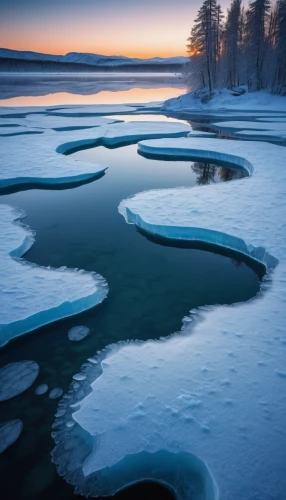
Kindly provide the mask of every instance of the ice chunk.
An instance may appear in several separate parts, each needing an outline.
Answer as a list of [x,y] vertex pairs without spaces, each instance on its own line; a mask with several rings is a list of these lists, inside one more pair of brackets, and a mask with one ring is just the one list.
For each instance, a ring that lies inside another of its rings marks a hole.
[[0,401],[4,401],[12,398],[20,394],[29,388],[33,384],[39,373],[39,367],[37,363],[33,361],[19,361],[21,362],[16,362],[5,365],[4,367],[0,369]]
[[77,381],[82,381],[86,379],[84,378],[86,378],[84,374],[80,373],[73,375],[73,379]]
[[68,332],[68,336],[69,340],[74,341],[80,341],[84,339],[89,333],[89,328],[84,326],[78,326],[76,327],[72,327]]
[[48,390],[48,385],[46,384],[42,384],[38,386],[35,390],[35,394],[37,395],[41,395],[45,394]]
[[[0,205],[0,268],[1,280],[0,301],[1,305],[0,318],[0,346],[6,344],[9,340],[53,321],[76,314],[97,305],[103,301],[108,292],[108,287],[105,281],[101,276],[94,273],[62,268],[58,270],[37,266],[19,258],[30,248],[34,241],[34,234],[30,229],[19,222],[14,222],[24,216],[23,212],[17,211],[6,205]],[[52,290],[57,290],[56,295]]]
[[0,453],[2,453],[18,439],[23,429],[23,425],[21,420],[17,419],[13,420],[11,420],[7,422],[0,424]]
[[49,398],[52,399],[56,399],[62,396],[63,392],[64,391],[60,388],[55,388],[51,390],[49,394]]

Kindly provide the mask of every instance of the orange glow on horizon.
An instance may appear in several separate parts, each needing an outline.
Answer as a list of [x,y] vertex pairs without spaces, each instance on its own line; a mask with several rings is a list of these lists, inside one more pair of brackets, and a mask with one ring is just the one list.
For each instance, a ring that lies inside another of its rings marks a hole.
[[76,105],[109,104],[117,104],[146,103],[156,101],[164,101],[172,97],[176,97],[182,93],[182,88],[177,88],[164,87],[158,88],[145,89],[137,88],[121,91],[102,91],[96,94],[90,95],[71,94],[66,92],[60,92],[52,94],[48,94],[43,96],[23,96],[0,100],[0,106],[45,106],[66,105]]
[[40,43],[34,44],[27,43],[27,40],[19,40],[19,43],[14,43],[9,46],[5,44],[5,48],[13,50],[38,52],[44,54],[65,55],[71,52],[88,53],[110,56],[123,56],[133,58],[146,59],[156,57],[167,58],[172,57],[183,56],[187,57],[187,51],[183,48],[179,53],[177,48],[166,48],[157,50],[153,48],[148,50],[127,48],[123,50],[115,52],[115,51],[107,48],[90,46],[83,46],[79,43],[77,47],[73,49],[72,43],[66,42],[62,45],[50,43],[49,45]]

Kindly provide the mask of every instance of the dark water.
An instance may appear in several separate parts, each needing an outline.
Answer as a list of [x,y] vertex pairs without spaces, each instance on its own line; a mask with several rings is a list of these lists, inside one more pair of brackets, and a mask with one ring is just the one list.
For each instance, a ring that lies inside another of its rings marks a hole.
[[[180,329],[182,317],[191,309],[200,305],[246,301],[259,291],[259,275],[236,255],[225,256],[198,248],[179,248],[157,244],[142,235],[118,213],[117,208],[121,200],[137,192],[148,189],[195,185],[232,179],[246,174],[219,166],[187,161],[167,161],[146,159],[136,153],[136,144],[117,149],[96,148],[75,153],[75,158],[111,165],[106,175],[94,182],[66,190],[45,190],[33,189],[0,197],[0,201],[23,208],[27,214],[26,223],[36,230],[36,242],[26,256],[28,260],[43,265],[76,267],[99,272],[107,279],[111,291],[103,304],[78,316],[49,325],[12,342],[2,350],[1,364],[24,359],[33,359],[40,364],[40,374],[34,386],[25,393],[1,405],[1,421],[19,417],[24,422],[24,431],[19,440],[7,450],[0,460],[1,487],[4,500],[27,498],[32,500],[65,499],[76,498],[71,487],[58,477],[50,458],[53,441],[50,434],[58,401],[51,401],[47,396],[35,396],[34,389],[39,383],[47,383],[50,389],[57,386],[67,391],[72,377],[87,358],[111,343],[127,339],[149,339],[167,335]],[[134,499],[171,498],[170,493],[161,486],[146,484],[136,486],[118,495],[118,500]],[[80,343],[69,342],[67,335],[68,328],[82,324],[90,326],[92,334]]]

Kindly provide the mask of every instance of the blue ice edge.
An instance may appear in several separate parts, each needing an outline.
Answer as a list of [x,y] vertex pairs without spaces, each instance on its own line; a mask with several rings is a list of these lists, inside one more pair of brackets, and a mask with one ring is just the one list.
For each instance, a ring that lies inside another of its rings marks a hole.
[[[106,281],[102,276],[95,272],[91,272],[75,269],[68,270],[74,272],[76,281],[76,274],[92,276],[97,285],[96,291],[90,295],[78,299],[72,302],[66,301],[55,307],[42,311],[36,313],[21,320],[15,321],[11,323],[0,324],[0,347],[2,347],[11,340],[26,333],[58,320],[78,314],[99,304],[106,298],[109,289]],[[29,227],[22,223],[22,220],[26,215],[24,211],[17,209],[13,211],[15,215],[14,224],[29,230],[30,234],[24,238],[22,244],[15,249],[9,252],[10,258],[21,261],[22,266],[23,264],[35,269],[44,267],[23,260],[22,256],[31,248],[35,240],[35,231],[31,231]],[[65,272],[66,268],[54,269],[49,267],[48,269]]]
[[[83,366],[81,372],[85,377],[84,382],[73,382],[68,393],[64,397],[59,405],[52,435],[55,441],[56,445],[52,453],[52,458],[57,467],[58,473],[64,477],[68,482],[75,486],[75,493],[88,496],[105,496],[114,494],[130,485],[149,480],[166,485],[174,494],[178,500],[188,500],[193,497],[202,500],[217,500],[219,496],[219,489],[206,463],[196,456],[185,452],[172,453],[163,449],[155,453],[151,453],[143,451],[137,454],[127,455],[117,463],[88,475],[84,475],[83,465],[88,462],[89,456],[96,448],[96,443],[92,442],[91,436],[79,426],[73,416],[79,408],[78,404],[91,392],[91,385],[102,373],[101,362],[108,357],[110,353],[116,352],[125,343],[120,343],[115,346],[110,346],[96,356]],[[256,247],[246,244],[244,240],[219,231],[193,227],[150,224],[144,221],[140,215],[134,213],[121,202],[119,212],[125,216],[128,222],[134,224],[147,233],[161,237],[167,240],[193,241],[211,244],[217,247],[233,250],[258,262],[269,272],[278,264],[278,259],[269,254],[264,247]],[[178,157],[214,160],[222,160],[221,155],[213,151],[204,151],[184,149],[177,150],[164,148],[163,154]],[[223,160],[235,166],[245,168],[251,176],[253,172],[252,163],[241,157],[225,154]],[[77,459],[71,465],[69,450],[77,448]],[[156,157],[154,150],[139,144],[139,151],[149,153]],[[158,151],[157,155],[162,157],[162,152]]]
[[11,178],[0,180],[0,195],[1,191],[5,191],[10,188],[17,187],[21,188],[30,185],[40,187],[52,187],[70,185],[95,180],[99,178],[104,174],[108,167],[105,167],[100,170],[94,173],[89,173],[72,176],[66,176],[57,178],[27,177],[21,177]]
[[[214,245],[218,247],[235,251],[264,265],[267,271],[274,269],[278,263],[278,259],[268,253],[264,247],[255,247],[252,245],[247,245],[243,239],[221,232],[213,230],[188,226],[174,226],[151,224],[143,220],[141,216],[125,206],[124,201],[119,204],[119,211],[126,219],[128,223],[133,224],[140,229],[148,234],[160,237],[166,240],[174,240],[199,242]],[[146,153],[154,157],[163,155],[178,158],[182,157],[197,160],[222,161],[222,154],[215,151],[194,149],[195,150],[180,148],[176,149],[172,148],[164,147],[163,151],[157,150],[143,143],[138,143],[138,151],[143,154]],[[223,161],[232,165],[237,168],[244,168],[250,176],[254,173],[253,165],[246,159],[242,157],[225,153],[223,156]]]
[[[81,373],[85,377],[83,381],[73,381],[68,391],[59,403],[53,428],[52,436],[56,445],[51,453],[52,459],[57,468],[57,472],[69,483],[75,487],[75,493],[88,497],[111,496],[128,487],[145,481],[149,481],[164,485],[171,491],[177,500],[188,500],[194,498],[198,500],[219,500],[219,489],[210,471],[205,462],[195,455],[184,451],[175,453],[163,449],[153,453],[142,451],[136,454],[126,455],[123,459],[112,465],[87,475],[83,472],[83,464],[87,462],[96,445],[91,436],[78,425],[73,416],[79,407],[79,403],[92,391],[91,385],[102,373],[101,363],[127,343],[119,342],[100,351],[86,363],[82,366]],[[76,449],[76,457],[69,451]],[[143,343],[143,341],[133,341],[137,343]],[[196,322],[201,318],[195,317]]]

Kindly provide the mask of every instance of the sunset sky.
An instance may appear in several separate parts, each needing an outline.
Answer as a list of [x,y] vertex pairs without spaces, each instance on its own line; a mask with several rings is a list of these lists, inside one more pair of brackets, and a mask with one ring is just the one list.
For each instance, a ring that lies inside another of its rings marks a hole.
[[[185,55],[186,41],[202,0],[46,0],[0,0],[0,47],[22,50],[29,50],[47,53],[62,54],[73,51],[82,52],[89,52],[108,55],[124,55],[134,57],[172,56]],[[224,9],[229,4],[230,0],[222,0],[221,4]]]

